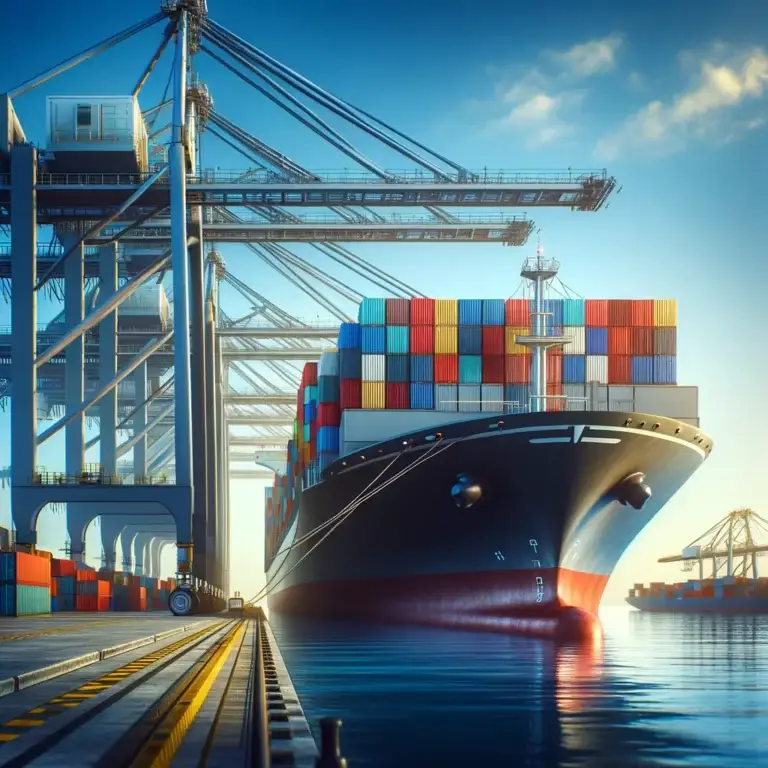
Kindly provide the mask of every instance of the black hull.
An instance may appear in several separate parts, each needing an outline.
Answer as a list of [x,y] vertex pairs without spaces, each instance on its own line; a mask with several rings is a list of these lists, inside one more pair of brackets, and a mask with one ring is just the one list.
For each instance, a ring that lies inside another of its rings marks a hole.
[[[440,426],[438,439],[428,442],[436,430],[420,431],[366,448],[362,455],[344,457],[326,471],[323,481],[300,494],[296,518],[267,571],[270,609],[278,612],[552,634],[564,630],[592,634],[597,607],[610,574],[632,540],[705,460],[712,441],[694,428],[671,419],[638,414],[599,412],[550,412],[478,419]],[[357,508],[318,545],[330,527],[294,548],[291,543],[328,521],[367,490],[371,491],[387,485]],[[653,495],[640,510],[620,502],[624,479],[641,472]],[[450,491],[462,473],[482,489],[482,498],[469,508],[458,507]],[[408,467],[412,468],[388,486],[386,481]]]

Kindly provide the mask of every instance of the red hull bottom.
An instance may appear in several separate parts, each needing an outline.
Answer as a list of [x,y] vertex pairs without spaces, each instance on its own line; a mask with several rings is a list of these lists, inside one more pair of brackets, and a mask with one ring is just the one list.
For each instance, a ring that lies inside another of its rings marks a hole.
[[269,608],[275,612],[320,617],[504,632],[542,636],[565,640],[592,640],[602,632],[596,612],[609,577],[559,568],[532,570],[507,570],[454,574],[417,575],[396,579],[313,582],[289,587],[269,596]]

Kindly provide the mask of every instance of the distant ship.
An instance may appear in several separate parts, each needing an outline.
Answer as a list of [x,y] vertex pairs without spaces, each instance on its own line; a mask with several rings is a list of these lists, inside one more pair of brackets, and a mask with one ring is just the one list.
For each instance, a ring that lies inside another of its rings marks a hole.
[[649,587],[637,583],[630,591],[626,602],[642,611],[673,613],[730,613],[761,614],[768,613],[768,578],[760,577],[758,571],[758,557],[768,550],[768,522],[749,509],[740,509],[732,512],[696,540],[683,549],[681,554],[663,557],[657,562],[664,563],[682,562],[685,571],[698,570],[698,579],[671,584],[651,583]]
[[[548,350],[570,343],[568,327],[553,335],[551,305],[544,292],[560,266],[539,251],[523,265],[522,276],[533,285],[530,334],[511,337],[531,350],[530,398],[523,403],[486,403],[486,385],[477,385],[477,405],[444,409],[436,397],[431,406],[416,403],[412,384],[410,404],[383,411],[383,404],[344,407],[344,370],[342,377],[343,447],[336,430],[336,456],[318,465],[300,457],[313,456],[308,442],[316,439],[321,458],[334,434],[314,426],[319,417],[300,394],[299,446],[289,446],[288,468],[268,496],[266,570],[269,608],[273,611],[325,617],[516,632],[566,638],[593,637],[600,628],[596,617],[602,594],[615,565],[630,543],[707,458],[713,441],[695,426],[676,419],[632,411],[587,409],[586,397],[572,411],[567,399],[547,385]],[[312,386],[305,368],[304,391]],[[582,393],[590,380],[582,371]],[[359,436],[365,424],[368,437]]]

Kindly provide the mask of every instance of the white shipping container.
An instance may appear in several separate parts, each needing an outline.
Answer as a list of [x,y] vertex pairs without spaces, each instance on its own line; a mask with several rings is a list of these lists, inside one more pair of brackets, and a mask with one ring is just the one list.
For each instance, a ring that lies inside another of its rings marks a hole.
[[477,384],[462,384],[458,386],[458,411],[463,412],[480,412],[481,408],[481,385]]
[[339,368],[338,353],[336,349],[332,349],[324,350],[318,364],[318,376],[339,376]]
[[148,134],[137,99],[132,96],[48,96],[47,101],[47,138],[46,149],[53,154],[53,159],[46,160],[46,167],[55,172],[123,172],[127,173],[146,172],[148,168]]
[[608,355],[591,355],[586,357],[586,376],[587,382],[595,381],[602,384],[608,384]]
[[687,386],[683,387],[658,385],[656,386],[636,386],[634,395],[635,405],[635,410],[639,412],[679,419],[698,419],[698,388]]
[[481,410],[484,412],[502,412],[504,409],[504,386],[495,384],[482,384],[481,395],[482,405]]
[[586,355],[586,331],[584,327],[568,327],[564,329],[563,334],[566,339],[570,339],[570,343],[565,345],[563,349],[564,354],[573,355]]
[[573,400],[569,399],[566,403],[566,409],[570,411],[584,411],[588,410],[585,398],[586,386],[582,384],[563,384],[563,394],[568,398],[574,398]]
[[[437,428],[453,423],[479,418],[477,413],[440,412],[435,410],[369,410],[358,409],[343,411],[340,428],[341,455],[352,453],[374,444],[416,431]],[[453,400],[456,400],[456,385],[448,385],[454,392]]]
[[435,384],[435,410],[445,412],[458,412],[458,386],[451,384]]
[[362,355],[362,380],[365,382],[386,382],[386,356],[382,354],[380,355]]

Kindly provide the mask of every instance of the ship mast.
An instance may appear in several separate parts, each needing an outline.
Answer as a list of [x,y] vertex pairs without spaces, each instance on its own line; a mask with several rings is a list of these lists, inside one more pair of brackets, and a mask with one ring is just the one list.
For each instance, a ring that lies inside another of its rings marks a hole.
[[559,271],[560,263],[554,259],[544,258],[540,240],[536,252],[536,256],[527,258],[523,264],[521,271],[521,277],[529,282],[533,289],[529,326],[530,335],[516,337],[516,343],[532,348],[532,369],[529,401],[531,412],[543,412],[547,410],[547,350],[552,347],[559,346],[569,343],[570,339],[549,335],[545,318],[554,314],[547,310],[550,284]]

